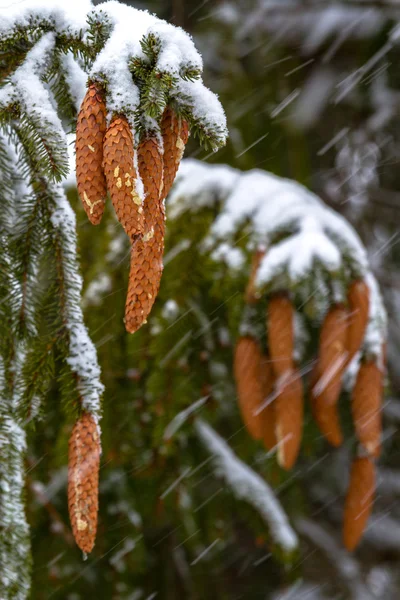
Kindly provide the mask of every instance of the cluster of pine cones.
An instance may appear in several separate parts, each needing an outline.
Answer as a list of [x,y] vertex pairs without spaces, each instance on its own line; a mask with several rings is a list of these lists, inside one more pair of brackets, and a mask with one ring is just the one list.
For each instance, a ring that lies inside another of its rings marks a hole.
[[[285,469],[291,469],[297,458],[301,443],[303,423],[303,382],[302,375],[293,360],[294,346],[294,322],[295,310],[286,292],[273,294],[269,299],[266,318],[268,355],[263,352],[260,341],[251,335],[240,337],[235,348],[234,370],[240,410],[247,430],[254,439],[262,440],[268,451],[276,447],[278,463]],[[336,448],[343,443],[338,411],[338,402],[341,391],[344,372],[362,345],[368,321],[369,307],[369,288],[363,280],[356,280],[349,286],[346,304],[332,306],[326,315],[320,331],[318,357],[308,382],[313,416],[323,436]],[[367,359],[361,363],[351,398],[351,407],[355,434],[358,441],[357,457],[353,461],[344,512],[343,539],[346,549],[353,550],[359,542],[372,508],[375,485],[375,469],[374,460],[380,455],[381,421],[381,408],[383,392],[384,368],[374,359]],[[251,305],[257,302],[258,298],[254,291],[254,278],[262,255],[257,255],[254,260],[252,272],[246,294],[246,304]]]
[[[164,248],[165,220],[164,200],[172,186],[189,134],[188,123],[168,107],[164,112],[160,125],[163,148],[156,137],[148,137],[142,140],[136,149],[130,126],[125,116],[116,114],[107,128],[105,93],[99,84],[91,83],[82,104],[78,117],[76,143],[76,168],[78,192],[88,217],[94,226],[99,224],[103,214],[108,189],[117,217],[131,241],[131,264],[125,314],[125,325],[128,332],[133,334],[146,321],[158,293],[163,266],[162,259]],[[138,174],[144,188],[138,183]]]
[[[136,149],[130,126],[125,116],[115,115],[107,128],[105,95],[100,85],[93,83],[88,88],[78,116],[76,142],[76,168],[78,192],[88,217],[93,225],[99,224],[103,214],[108,190],[118,218],[131,242],[131,264],[125,314],[125,325],[128,332],[133,333],[146,321],[158,293],[163,266],[162,261],[164,248],[165,218],[164,201],[173,183],[189,134],[187,122],[176,115],[170,107],[165,110],[161,120],[162,147],[154,136],[142,140]],[[100,442],[97,424],[93,415],[84,412],[74,426],[69,440],[68,495],[69,513],[75,540],[84,553],[89,553],[93,549],[97,527]],[[142,185],[138,186],[138,174]]]

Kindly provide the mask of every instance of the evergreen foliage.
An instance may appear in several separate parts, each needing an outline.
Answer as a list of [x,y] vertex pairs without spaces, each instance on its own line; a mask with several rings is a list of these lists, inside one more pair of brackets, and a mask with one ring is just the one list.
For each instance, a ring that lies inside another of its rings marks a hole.
[[[105,89],[111,115],[118,110],[137,125],[136,136],[147,134],[146,122],[155,130],[167,103],[179,101],[181,81],[200,80],[201,60],[188,36],[147,14],[110,2],[95,10],[88,2],[68,8],[61,2],[46,6],[39,2],[26,6],[8,11],[1,23],[0,57],[1,73],[0,106],[0,142],[1,184],[0,236],[2,246],[0,275],[1,347],[1,416],[0,420],[1,460],[0,538],[1,557],[0,594],[2,598],[26,598],[29,589],[30,553],[29,533],[24,510],[24,465],[26,446],[26,430],[30,430],[38,416],[46,414],[43,405],[51,385],[57,385],[57,395],[66,414],[91,413],[96,420],[101,416],[100,400],[103,390],[95,347],[88,334],[80,305],[82,283],[78,267],[75,216],[59,183],[68,172],[67,131],[74,127],[77,107],[82,99],[81,91],[86,79],[101,82]],[[217,110],[216,120],[205,133],[203,123],[207,101],[199,111],[193,94],[185,95],[186,115],[194,128],[203,127],[200,137],[215,148],[225,141],[224,117],[217,100],[212,98]],[[115,43],[122,52],[118,56],[119,74],[125,75],[125,81],[113,76]],[[163,73],[158,62],[163,50],[167,55]],[[141,57],[135,59],[135,48]],[[125,38],[120,32],[125,26]],[[145,33],[150,26],[154,31]]]
[[[135,589],[145,598],[162,588],[167,598],[232,598],[251,589],[262,590],[263,597],[299,575],[298,540],[287,517],[307,512],[310,501],[295,481],[308,470],[307,456],[323,458],[327,450],[307,412],[299,469],[289,475],[243,431],[236,407],[231,365],[233,344],[239,334],[252,332],[266,349],[265,312],[268,295],[282,289],[289,291],[297,310],[296,359],[308,373],[316,352],[319,328],[329,306],[346,298],[346,289],[356,278],[367,277],[375,301],[361,358],[381,358],[381,346],[386,334],[385,313],[361,243],[351,228],[303,188],[256,171],[246,175],[222,166],[220,170],[187,160],[169,200],[165,268],[160,295],[147,326],[128,337],[121,320],[126,285],[128,244],[109,213],[96,231],[89,230],[71,189],[68,200],[60,183],[68,169],[66,132],[72,130],[83,93],[76,91],[86,79],[104,84],[109,112],[126,114],[138,141],[146,135],[159,135],[159,122],[166,105],[188,121],[191,131],[206,149],[214,150],[225,142],[226,128],[217,104],[201,84],[201,63],[190,51],[171,65],[162,61],[169,30],[160,20],[148,33],[135,37],[122,22],[131,13],[140,20],[140,13],[111,2],[87,11],[80,27],[66,19],[62,1],[55,10],[28,11],[2,28],[0,47],[0,246],[0,563],[0,598],[27,598],[31,574],[30,541],[25,509],[25,471],[27,475],[29,519],[35,531],[51,529],[50,536],[32,536],[33,555],[44,561],[32,571],[34,597],[66,597],[73,589],[77,572],[85,597],[128,598]],[[94,557],[82,571],[81,554],[68,548],[69,563],[57,560],[71,542],[67,527],[65,467],[68,434],[74,420],[86,410],[98,418],[105,384],[100,530]],[[258,306],[246,306],[244,297],[252,256],[259,247],[269,247],[257,284]],[[312,229],[321,236],[313,240],[309,263],[301,274],[296,270],[296,255],[312,214]],[[85,263],[85,317],[91,338],[83,322],[75,216],[69,201],[78,213],[79,249]],[[221,572],[247,570],[249,550],[259,564],[236,587],[222,580]],[[347,392],[343,395],[344,425],[352,452],[355,448]],[[117,62],[109,61],[115,38],[119,38]],[[37,466],[33,483],[28,471],[46,453],[45,461]],[[351,388],[361,356],[357,357],[347,390]],[[49,586],[43,564],[49,564],[53,580]],[[228,442],[224,442],[200,416],[213,424]],[[134,49],[122,34],[127,28],[134,41]],[[31,463],[26,463],[26,434],[29,441]],[[271,566],[266,585],[264,557]],[[279,503],[268,483],[279,491]],[[264,493],[270,504],[257,501]],[[263,206],[270,218],[261,220]],[[322,255],[328,243],[331,255]],[[41,98],[31,102],[38,89]],[[101,381],[97,353],[103,372]]]

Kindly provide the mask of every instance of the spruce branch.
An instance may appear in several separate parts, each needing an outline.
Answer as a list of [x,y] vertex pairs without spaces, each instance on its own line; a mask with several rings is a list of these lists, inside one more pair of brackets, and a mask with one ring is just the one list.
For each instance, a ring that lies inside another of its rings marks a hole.
[[22,144],[26,147],[35,165],[36,172],[42,173],[47,177],[60,181],[68,174],[69,169],[68,156],[65,139],[53,130],[52,124],[42,117],[39,112],[34,111],[29,114],[24,114],[20,111],[20,117],[17,124],[16,120],[11,123]]
[[100,398],[104,388],[100,380],[100,370],[97,360],[97,354],[83,321],[83,316],[80,301],[82,286],[82,281],[78,271],[76,252],[75,216],[65,196],[62,188],[53,183],[49,190],[48,214],[52,229],[51,234],[56,260],[61,311],[66,339],[68,339],[68,354],[64,360],[70,368],[74,375],[81,400],[81,409],[91,413],[96,417],[100,417]]
[[24,459],[26,447],[26,440],[25,433],[20,420],[17,415],[18,405],[18,395],[13,385],[8,382],[18,380],[24,357],[23,349],[20,343],[14,350],[14,358],[9,368],[13,371],[12,375],[6,373],[7,367],[5,362],[0,355],[0,452],[2,459],[0,463],[0,485],[2,492],[0,496],[0,563],[1,567],[0,588],[0,596],[6,598],[27,598],[30,586],[31,560],[29,530],[25,513],[24,468]]

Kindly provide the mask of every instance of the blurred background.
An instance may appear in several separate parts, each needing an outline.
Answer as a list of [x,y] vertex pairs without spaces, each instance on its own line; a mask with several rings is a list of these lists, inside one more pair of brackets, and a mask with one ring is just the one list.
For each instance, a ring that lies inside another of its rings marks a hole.
[[[372,268],[380,284],[389,316],[389,375],[384,408],[384,452],[379,464],[379,484],[375,511],[361,545],[353,556],[341,546],[340,527],[352,442],[335,451],[323,441],[308,417],[300,461],[292,473],[284,473],[243,430],[237,410],[231,371],[233,340],[217,323],[230,321],[226,307],[220,308],[220,296],[229,290],[210,290],[203,266],[174,260],[177,240],[168,237],[161,291],[149,323],[133,336],[126,334],[122,320],[129,263],[129,246],[110,211],[98,229],[91,228],[72,188],[68,193],[78,216],[78,231],[85,287],[84,302],[86,320],[98,351],[105,384],[99,527],[95,550],[85,563],[70,534],[66,497],[66,457],[71,421],[59,411],[55,384],[46,408],[46,418],[31,435],[28,480],[28,519],[32,527],[34,564],[32,598],[139,600],[162,599],[322,599],[398,599],[400,595],[400,467],[400,321],[399,170],[400,104],[400,4],[395,0],[322,1],[318,0],[233,0],[124,2],[148,10],[190,32],[204,59],[204,83],[219,95],[227,115],[230,138],[226,147],[215,154],[207,154],[191,139],[184,155],[212,163],[225,163],[243,170],[257,168],[300,181],[351,222],[366,245]],[[245,462],[253,466],[272,487],[301,539],[301,552],[288,559],[272,549],[265,524],[253,509],[234,498],[218,477],[188,422],[167,442],[163,432],[175,414],[203,397],[201,410]],[[199,310],[188,310],[181,299],[190,290],[202,299]],[[204,329],[213,343],[204,340]],[[219,387],[212,382],[218,375]]]

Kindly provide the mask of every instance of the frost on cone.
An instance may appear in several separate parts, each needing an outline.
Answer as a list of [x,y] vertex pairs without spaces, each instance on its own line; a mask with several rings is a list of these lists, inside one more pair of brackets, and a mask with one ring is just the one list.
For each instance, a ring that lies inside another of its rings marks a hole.
[[326,438],[332,445],[337,446],[342,443],[342,438],[337,411],[337,404],[341,389],[342,376],[344,371],[348,355],[347,348],[348,312],[344,307],[339,305],[330,309],[323,323],[320,334],[318,365],[318,381],[314,384],[312,389],[314,416],[321,431]]
[[348,292],[349,312],[349,323],[347,337],[347,349],[348,353],[347,364],[348,364],[360,348],[364,338],[369,316],[369,289],[366,283],[361,280],[357,280],[350,285]]
[[145,227],[143,236],[133,244],[131,254],[131,264],[125,312],[125,325],[128,332],[133,333],[145,322],[151,310],[159,290],[163,267],[162,259],[164,250],[165,216],[164,203],[160,197],[162,185],[163,169],[163,158],[156,139],[150,138],[140,143],[138,150],[138,158],[139,172],[143,182],[145,193],[144,213],[145,217]]
[[277,457],[279,465],[287,470],[291,469],[297,458],[301,443],[303,422],[303,389],[301,375],[295,370],[288,371],[277,381],[276,386],[278,394],[275,403],[275,429],[277,444]]
[[375,468],[371,459],[366,457],[358,457],[353,462],[351,469],[350,482],[345,502],[343,529],[343,539],[345,547],[350,551],[354,550],[362,536],[367,522],[372,510],[375,491]]
[[97,526],[98,502],[98,487],[100,452],[100,443],[97,423],[91,414],[83,413],[74,426],[69,441],[68,474],[68,497],[69,513],[74,537],[81,550],[86,553],[90,553],[94,546]]
[[167,107],[164,112],[161,122],[161,130],[163,141],[164,150],[163,183],[162,197],[165,198],[169,192],[175,179],[176,174],[180,164],[189,135],[188,124],[185,120],[175,114],[171,108]]
[[276,294],[268,301],[267,318],[268,346],[273,368],[277,376],[282,375],[293,367],[294,330],[293,325],[294,313],[292,304],[285,294]]
[[352,392],[352,413],[356,434],[358,439],[370,456],[378,457],[380,453],[381,424],[382,386],[383,375],[375,362],[368,362],[361,365],[358,373],[356,382]]
[[267,399],[271,399],[274,391],[274,375],[271,362],[268,356],[264,356],[261,361],[260,370],[260,375],[261,387],[263,398],[263,404],[265,405],[260,413],[262,432],[262,436],[265,447],[269,450],[275,447],[276,443],[277,443],[275,431],[275,404],[272,399],[269,403]]
[[97,84],[93,83],[89,87],[83,101],[78,115],[76,133],[76,172],[78,192],[87,215],[93,225],[99,224],[103,215],[107,190],[102,164],[103,158],[103,140],[106,129],[106,107],[102,90]]
[[263,391],[261,385],[260,369],[262,356],[260,347],[257,341],[253,338],[249,336],[240,337],[235,348],[234,365],[234,374],[237,390],[239,406],[244,424],[252,437],[257,440],[261,439],[263,435],[262,428],[262,420],[259,413],[259,415],[254,414],[263,402],[264,398]]
[[139,196],[136,183],[137,175],[134,164],[134,143],[132,133],[128,122],[125,117],[120,116],[113,119],[105,134],[103,149],[103,165],[108,189],[118,219],[132,242],[144,232],[144,212],[142,204],[142,198]]

